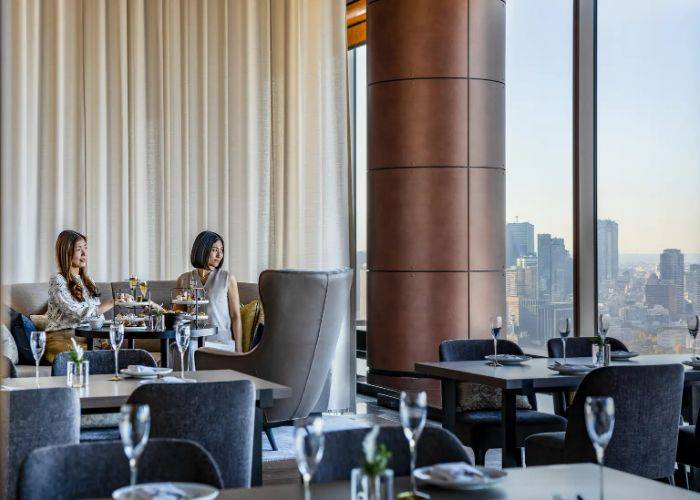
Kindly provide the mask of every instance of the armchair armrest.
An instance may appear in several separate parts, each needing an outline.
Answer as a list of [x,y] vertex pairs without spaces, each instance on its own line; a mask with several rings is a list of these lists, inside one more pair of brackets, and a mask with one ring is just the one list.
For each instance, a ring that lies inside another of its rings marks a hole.
[[198,370],[205,370],[228,369],[248,374],[254,376],[258,376],[258,366],[255,353],[255,350],[243,354],[220,350],[212,348],[204,347],[195,351],[195,364]]

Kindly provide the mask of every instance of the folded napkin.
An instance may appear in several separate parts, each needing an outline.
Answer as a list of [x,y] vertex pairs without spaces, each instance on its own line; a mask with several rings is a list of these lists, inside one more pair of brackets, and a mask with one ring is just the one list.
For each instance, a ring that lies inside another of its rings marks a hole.
[[430,470],[430,477],[438,481],[447,482],[453,482],[478,477],[484,477],[485,475],[482,471],[471,465],[465,462],[455,462],[451,463],[447,463],[434,465]]
[[159,484],[147,484],[136,487],[136,494],[132,497],[138,500],[177,500],[189,498],[187,492],[177,487],[171,483],[161,483]]
[[127,371],[138,374],[147,375],[157,375],[158,371],[156,368],[147,366],[139,365],[128,365]]

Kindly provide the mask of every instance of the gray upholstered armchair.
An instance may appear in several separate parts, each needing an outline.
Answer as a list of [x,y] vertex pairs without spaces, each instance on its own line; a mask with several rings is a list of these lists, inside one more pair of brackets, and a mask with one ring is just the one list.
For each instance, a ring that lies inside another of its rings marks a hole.
[[207,348],[198,349],[195,354],[197,370],[218,369],[231,369],[288,386],[292,389],[292,396],[287,399],[276,401],[273,407],[265,411],[266,431],[273,447],[276,448],[268,427],[307,416],[327,408],[331,365],[342,326],[348,308],[352,278],[352,269],[343,268],[327,271],[273,270],[264,271],[259,278],[259,292],[265,315],[265,326],[262,338],[255,348],[243,355]]

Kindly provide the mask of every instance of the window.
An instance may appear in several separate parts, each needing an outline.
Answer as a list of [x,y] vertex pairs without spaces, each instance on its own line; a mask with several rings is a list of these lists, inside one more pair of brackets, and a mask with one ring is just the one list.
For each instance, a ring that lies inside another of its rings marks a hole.
[[573,318],[573,275],[572,102],[572,1],[544,0],[536,3],[522,1],[506,3],[506,194],[506,297],[508,317],[514,326],[514,334],[508,339],[516,341],[528,351],[544,351],[548,339],[557,336],[557,321],[567,317]]
[[646,353],[683,352],[690,347],[685,321],[687,315],[700,313],[700,199],[698,192],[700,181],[700,59],[697,54],[700,43],[700,2],[693,0],[642,1],[636,0],[598,0],[598,103],[597,107],[598,299],[599,312],[611,314],[610,335],[623,341],[630,349]]

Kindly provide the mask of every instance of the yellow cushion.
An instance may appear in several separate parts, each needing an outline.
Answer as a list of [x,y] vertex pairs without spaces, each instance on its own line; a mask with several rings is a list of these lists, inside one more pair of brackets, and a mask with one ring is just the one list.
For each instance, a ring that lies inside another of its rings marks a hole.
[[37,330],[41,331],[45,331],[45,330],[48,325],[48,319],[47,315],[30,315],[29,318],[37,329]]
[[264,321],[264,315],[261,302],[256,299],[248,303],[241,306],[240,310],[242,327],[242,351],[245,352],[249,351],[253,337],[258,325]]

